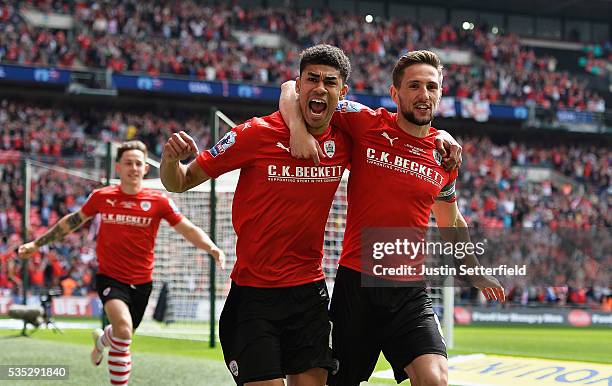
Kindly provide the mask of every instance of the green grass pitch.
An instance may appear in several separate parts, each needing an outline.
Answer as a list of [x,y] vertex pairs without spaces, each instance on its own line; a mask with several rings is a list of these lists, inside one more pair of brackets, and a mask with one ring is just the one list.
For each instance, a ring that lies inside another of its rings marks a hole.
[[[612,329],[584,329],[529,327],[459,327],[455,328],[455,348],[449,354],[485,353],[529,357],[585,361],[611,364],[612,360],[612,348],[606,342],[612,342]],[[233,382],[223,363],[220,348],[210,349],[207,343],[135,335],[132,350],[134,362],[130,385],[190,385],[231,386]],[[108,379],[105,364],[96,369],[88,362],[92,342],[89,330],[65,330],[63,335],[47,330],[40,330],[31,337],[19,337],[19,330],[0,330],[0,364],[35,364],[46,365],[53,364],[69,366],[69,381],[19,381],[17,385],[108,385]],[[377,365],[378,371],[389,367],[382,358]],[[368,386],[395,384],[391,380],[383,383],[369,382]],[[0,381],[0,384],[16,384],[8,381]]]

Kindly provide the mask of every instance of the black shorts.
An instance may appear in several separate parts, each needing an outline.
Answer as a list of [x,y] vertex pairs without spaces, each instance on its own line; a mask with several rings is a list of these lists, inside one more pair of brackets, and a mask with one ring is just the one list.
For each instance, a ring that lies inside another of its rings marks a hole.
[[333,325],[333,357],[339,361],[339,368],[336,374],[329,377],[329,385],[348,386],[358,386],[361,381],[367,381],[373,372],[381,351],[392,366],[397,384],[408,378],[404,370],[419,355],[438,354],[447,357],[446,348],[439,323],[424,287],[361,287],[361,274],[357,271],[341,266],[337,272],[331,304],[330,314]]
[[117,299],[121,300],[128,305],[132,320],[134,331],[138,327],[141,322],[145,312],[152,289],[152,282],[135,285],[126,284],[110,277],[99,274],[96,277],[96,288],[103,305],[109,300],[113,299]]
[[299,286],[280,288],[259,288],[237,285],[233,282],[221,315],[219,325],[219,333],[225,361],[237,384],[281,378],[291,374],[297,374],[313,368],[335,369],[331,353],[331,327],[328,310],[329,296],[324,280]]

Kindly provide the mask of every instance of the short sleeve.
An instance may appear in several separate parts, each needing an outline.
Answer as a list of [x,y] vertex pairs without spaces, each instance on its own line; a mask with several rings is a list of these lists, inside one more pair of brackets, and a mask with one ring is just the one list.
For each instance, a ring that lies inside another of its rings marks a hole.
[[180,222],[184,218],[175,202],[172,199],[165,195],[163,195],[161,201],[162,205],[161,206],[161,217],[165,219],[171,226],[174,226]]
[[81,208],[80,210],[84,215],[88,217],[92,217],[96,215],[99,211],[99,206],[98,202],[99,196],[98,190],[94,190],[87,199],[85,203]]
[[256,158],[259,145],[259,137],[260,131],[259,127],[253,125],[251,120],[237,126],[229,132],[211,148],[200,153],[196,159],[199,166],[210,176],[215,178],[229,171],[242,168],[251,164]]
[[337,127],[345,132],[354,139],[360,138],[371,125],[373,121],[377,119],[378,112],[365,105],[352,101],[346,100],[342,100],[338,102],[335,112],[332,117],[331,124]]

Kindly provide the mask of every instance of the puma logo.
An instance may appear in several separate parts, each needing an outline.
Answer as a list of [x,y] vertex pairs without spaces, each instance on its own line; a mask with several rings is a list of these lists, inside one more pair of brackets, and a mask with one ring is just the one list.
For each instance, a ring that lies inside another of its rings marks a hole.
[[116,202],[116,200],[106,199],[106,202],[109,204],[113,207],[115,206]]
[[276,147],[278,147],[288,152],[290,152],[290,147],[285,147],[281,142],[277,142]]
[[385,138],[389,141],[391,146],[393,146],[393,142],[398,139],[398,137],[392,138],[391,138],[387,132],[383,132],[382,135]]

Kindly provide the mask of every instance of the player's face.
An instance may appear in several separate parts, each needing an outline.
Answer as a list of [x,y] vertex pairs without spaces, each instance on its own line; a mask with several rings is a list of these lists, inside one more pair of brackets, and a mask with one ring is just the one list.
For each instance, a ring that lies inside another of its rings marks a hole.
[[315,130],[325,128],[329,125],[331,118],[339,100],[344,98],[348,90],[348,86],[344,85],[339,70],[333,67],[326,65],[308,65],[304,69],[300,76],[296,81],[296,90],[299,95],[299,102],[302,115],[309,129]]
[[430,125],[439,104],[441,96],[441,78],[436,68],[428,64],[414,64],[404,69],[403,77],[399,89],[392,85],[390,91],[392,98],[398,107],[398,111],[404,119],[413,124],[419,126]]
[[148,171],[148,164],[146,164],[144,153],[139,150],[129,150],[124,152],[119,160],[116,164],[116,171],[120,178],[121,184],[134,186],[140,184]]

